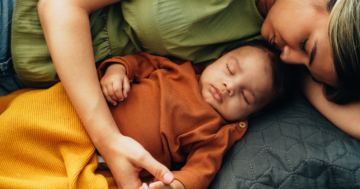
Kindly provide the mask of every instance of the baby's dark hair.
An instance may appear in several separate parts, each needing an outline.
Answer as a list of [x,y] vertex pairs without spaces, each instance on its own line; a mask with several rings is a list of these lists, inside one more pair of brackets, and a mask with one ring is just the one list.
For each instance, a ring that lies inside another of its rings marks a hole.
[[283,63],[280,58],[281,51],[275,47],[264,40],[254,40],[242,43],[240,46],[232,47],[231,49],[227,49],[227,52],[241,47],[248,46],[256,47],[261,49],[268,53],[271,64],[272,72],[273,84],[274,92],[274,96],[270,103],[269,103],[259,111],[249,116],[250,117],[260,114],[274,107],[281,102],[285,102],[286,97],[288,93],[292,90],[293,82],[291,75],[291,66]]

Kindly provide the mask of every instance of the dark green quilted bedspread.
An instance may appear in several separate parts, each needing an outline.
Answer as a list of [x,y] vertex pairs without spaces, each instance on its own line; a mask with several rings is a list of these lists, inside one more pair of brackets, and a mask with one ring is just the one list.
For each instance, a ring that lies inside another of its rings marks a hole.
[[253,118],[249,120],[249,128],[243,139],[237,142],[228,152],[224,158],[221,170],[219,172],[209,188],[212,189],[233,189],[237,188],[262,189],[280,188],[287,189],[303,189],[360,188],[360,142],[354,139],[340,130],[332,124],[311,106],[305,98],[299,95],[294,95],[291,101],[284,106],[266,114]]

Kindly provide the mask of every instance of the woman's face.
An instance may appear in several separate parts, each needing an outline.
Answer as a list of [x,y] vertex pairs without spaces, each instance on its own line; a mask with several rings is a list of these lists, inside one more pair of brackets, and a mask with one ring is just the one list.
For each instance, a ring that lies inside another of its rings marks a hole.
[[337,86],[337,78],[335,69],[332,58],[328,36],[328,29],[329,13],[326,8],[328,0],[275,0],[274,4],[269,11],[263,24],[261,32],[263,37],[272,44],[274,44],[282,50],[281,58],[285,63],[294,64],[300,64],[306,66],[312,75],[315,81],[321,82],[333,86]]

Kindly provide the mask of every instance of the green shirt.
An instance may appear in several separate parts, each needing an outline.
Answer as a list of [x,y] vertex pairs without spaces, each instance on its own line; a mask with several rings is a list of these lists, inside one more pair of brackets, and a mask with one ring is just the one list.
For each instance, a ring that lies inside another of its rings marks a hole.
[[[210,63],[219,57],[227,48],[231,48],[249,40],[261,38],[260,31],[264,20],[258,12],[254,0],[132,0],[120,2],[94,12],[90,17],[91,29],[95,59],[97,63],[113,56],[121,56],[141,51],[162,56],[174,56],[186,60],[190,60],[194,63]],[[47,87],[59,81],[46,46],[36,11],[37,0],[16,1],[13,20],[12,54],[16,71],[26,85],[36,87]],[[31,18],[27,17],[31,11]],[[35,49],[32,44],[38,45]],[[37,37],[33,38],[34,32]],[[23,28],[27,28],[24,33]]]

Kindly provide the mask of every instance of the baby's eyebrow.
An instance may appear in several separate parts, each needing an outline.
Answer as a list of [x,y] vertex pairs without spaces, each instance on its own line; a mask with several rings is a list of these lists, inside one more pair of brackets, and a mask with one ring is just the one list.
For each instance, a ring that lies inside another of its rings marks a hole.
[[236,57],[234,57],[236,64],[236,66],[240,69],[241,69],[239,61]]

